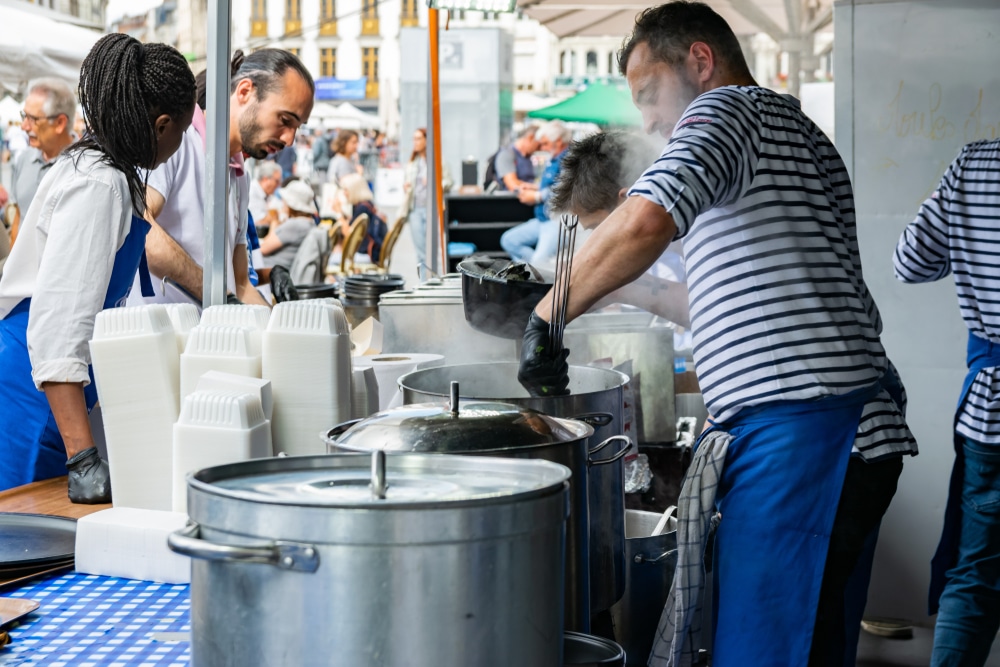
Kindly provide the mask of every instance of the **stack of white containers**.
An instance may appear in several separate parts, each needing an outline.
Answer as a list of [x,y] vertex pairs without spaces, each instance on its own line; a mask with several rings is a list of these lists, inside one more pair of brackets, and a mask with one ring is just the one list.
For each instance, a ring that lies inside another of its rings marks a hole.
[[190,331],[188,342],[180,361],[181,400],[194,391],[201,376],[208,371],[219,371],[260,378],[262,365],[261,354],[261,344],[262,334],[267,325],[270,312],[266,306],[237,305],[221,305],[207,308],[202,314],[201,323]]
[[351,419],[363,419],[379,411],[379,387],[374,368],[370,366],[365,367],[354,367],[352,374],[352,396]]
[[274,451],[292,455],[325,454],[325,446],[317,436],[322,431],[350,419],[352,373],[349,328],[342,306],[334,300],[311,300],[281,303],[275,306],[263,338],[263,378],[271,381],[274,404],[272,430]]
[[199,310],[194,304],[186,303],[170,303],[164,305],[176,334],[179,354],[183,353],[186,346],[190,330],[199,324],[200,315]]
[[175,331],[167,312],[161,304],[130,308],[107,309],[97,315],[93,339],[90,343],[92,363],[104,421],[114,506],[162,510],[170,510],[172,492],[170,475],[165,472],[171,469],[173,425],[179,413],[178,352]]
[[184,398],[180,418],[174,428],[173,461],[173,511],[187,512],[186,500],[187,496],[186,475],[198,469],[256,458],[272,456],[270,425],[265,416],[259,396],[237,389],[232,391],[218,390],[198,390]]

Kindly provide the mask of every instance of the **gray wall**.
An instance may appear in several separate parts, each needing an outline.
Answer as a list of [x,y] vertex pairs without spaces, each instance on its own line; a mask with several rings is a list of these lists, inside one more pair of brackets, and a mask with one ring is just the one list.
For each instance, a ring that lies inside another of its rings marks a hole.
[[955,405],[965,371],[964,356],[967,331],[959,316],[952,278],[929,285],[904,285],[894,280],[891,255],[901,231],[914,217],[922,201],[932,193],[945,169],[966,142],[1000,135],[1000,36],[1000,4],[993,0],[838,0],[835,5],[836,119],[837,144],[849,167],[855,189],[859,236],[866,281],[875,297],[885,322],[883,342],[902,376],[909,396],[908,421],[920,445],[920,456],[907,460],[896,497],[884,521],[869,596],[867,615],[900,617],[928,625],[926,610],[929,564],[939,538],[950,470],[953,462],[952,423]]

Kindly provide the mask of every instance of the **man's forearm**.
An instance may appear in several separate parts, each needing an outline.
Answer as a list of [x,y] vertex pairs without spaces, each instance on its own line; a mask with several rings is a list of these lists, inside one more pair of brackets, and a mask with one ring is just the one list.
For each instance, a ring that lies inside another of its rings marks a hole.
[[[641,197],[632,196],[616,209],[593,233],[574,258],[570,286],[566,321],[571,321],[589,309],[601,298],[640,277],[662,254],[676,234],[676,226],[671,215],[661,207]],[[553,296],[551,290],[535,307],[535,312],[546,321],[550,320]]]
[[82,383],[65,383],[45,382],[42,386],[47,398],[59,431],[64,443],[68,459],[80,452],[94,446],[87,412]]
[[173,280],[187,291],[194,295],[200,295],[203,290],[203,274],[202,269],[181,247],[178,243],[159,227],[155,222],[151,222],[151,228],[146,239],[146,251],[150,272],[159,277],[167,277]]

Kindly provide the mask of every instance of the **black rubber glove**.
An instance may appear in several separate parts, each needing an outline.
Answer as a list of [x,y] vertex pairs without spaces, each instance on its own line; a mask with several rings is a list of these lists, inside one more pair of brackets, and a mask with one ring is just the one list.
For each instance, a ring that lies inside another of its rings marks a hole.
[[549,325],[533,311],[529,318],[522,342],[518,380],[532,396],[541,397],[568,394],[568,367],[567,358],[570,350],[564,348],[554,357],[550,351]]
[[66,462],[66,467],[68,471],[68,496],[72,503],[89,504],[110,503],[112,498],[108,464],[100,458],[96,447],[91,447],[80,452]]
[[226,298],[226,305],[242,305],[243,303],[235,294],[231,293],[227,293]]
[[299,299],[298,295],[288,270],[282,266],[275,266],[271,269],[270,276],[270,284],[272,293],[277,303],[289,301],[295,301]]

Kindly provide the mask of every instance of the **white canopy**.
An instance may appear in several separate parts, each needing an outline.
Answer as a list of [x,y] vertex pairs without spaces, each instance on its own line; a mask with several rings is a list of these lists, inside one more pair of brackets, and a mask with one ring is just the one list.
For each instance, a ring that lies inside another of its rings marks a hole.
[[57,21],[35,12],[22,10],[7,3],[0,3],[0,91],[20,92],[30,79],[45,76],[54,76],[65,80],[75,86],[78,80],[81,63],[102,33]]
[[4,127],[11,122],[20,122],[20,117],[21,105],[9,95],[3,98],[0,102],[0,122]]

